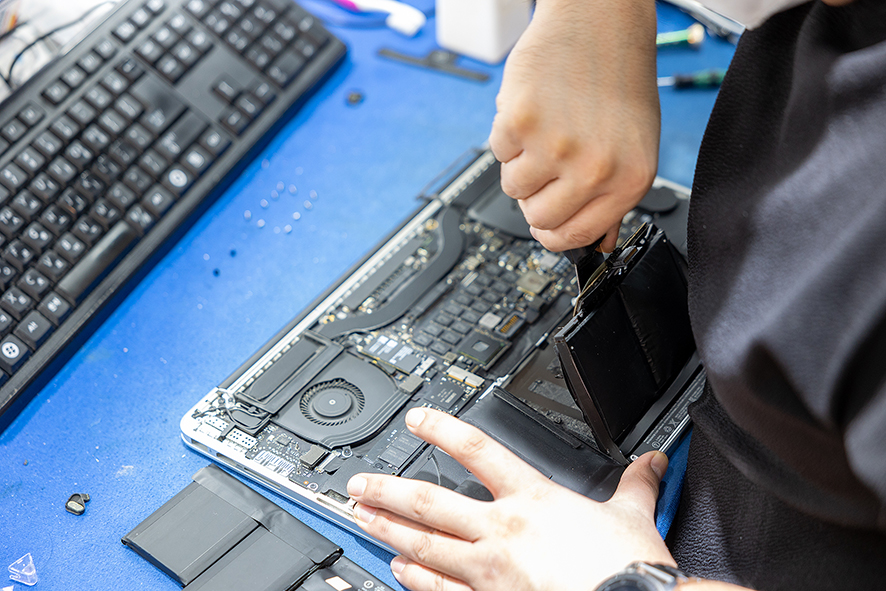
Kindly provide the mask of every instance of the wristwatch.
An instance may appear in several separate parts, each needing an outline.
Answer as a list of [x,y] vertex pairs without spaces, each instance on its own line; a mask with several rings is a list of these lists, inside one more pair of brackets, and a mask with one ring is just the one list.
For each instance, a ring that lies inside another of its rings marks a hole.
[[667,591],[672,590],[679,584],[695,578],[671,566],[659,564],[650,564],[642,562],[634,562],[624,570],[606,580],[595,591]]

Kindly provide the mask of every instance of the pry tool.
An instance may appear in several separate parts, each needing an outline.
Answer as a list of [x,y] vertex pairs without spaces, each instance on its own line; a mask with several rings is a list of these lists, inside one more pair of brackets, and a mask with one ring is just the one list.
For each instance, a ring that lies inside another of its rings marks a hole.
[[604,261],[604,256],[597,249],[602,242],[603,236],[590,245],[567,250],[563,253],[575,268],[579,292],[581,292],[590,278],[596,270]]
[[458,54],[443,50],[432,50],[427,56],[417,57],[401,53],[387,48],[383,48],[378,51],[379,56],[395,60],[404,63],[437,71],[480,82],[487,82],[490,77],[486,74],[456,66],[455,61],[459,58]]

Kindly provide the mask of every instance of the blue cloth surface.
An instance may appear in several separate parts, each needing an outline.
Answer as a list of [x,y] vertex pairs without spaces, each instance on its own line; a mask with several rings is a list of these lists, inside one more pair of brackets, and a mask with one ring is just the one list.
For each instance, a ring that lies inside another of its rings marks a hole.
[[[40,579],[34,589],[79,590],[141,589],[173,591],[178,585],[119,543],[121,537],[187,484],[207,460],[185,447],[179,437],[179,419],[197,400],[219,383],[416,207],[415,197],[426,184],[467,149],[484,143],[491,125],[502,68],[462,59],[459,65],[490,74],[490,82],[482,84],[378,58],[376,51],[384,46],[419,56],[435,48],[433,18],[417,37],[409,40],[386,29],[330,27],[349,47],[348,59],[159,263],[150,270],[0,437],[0,567],[31,553]],[[660,174],[687,186],[691,181],[696,154],[716,90],[684,92],[662,89],[663,126]],[[400,589],[387,568],[391,555],[260,487],[252,486],[345,549],[345,555],[396,589]],[[659,71],[662,75],[728,65],[734,46],[710,39],[700,51],[679,47],[660,51]],[[659,8],[659,29],[666,31],[687,27],[691,19],[669,6]],[[77,492],[91,495],[85,514],[78,517],[64,511],[66,498]],[[676,488],[669,474],[661,506],[672,506],[664,498]],[[355,90],[364,100],[354,106],[346,98]]]

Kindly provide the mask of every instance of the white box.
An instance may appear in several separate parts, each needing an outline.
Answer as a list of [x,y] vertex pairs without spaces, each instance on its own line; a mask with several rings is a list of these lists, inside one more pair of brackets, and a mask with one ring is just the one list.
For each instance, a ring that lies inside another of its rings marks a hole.
[[501,62],[516,42],[529,23],[531,11],[531,0],[436,0],[436,32],[438,44],[445,49],[492,64]]

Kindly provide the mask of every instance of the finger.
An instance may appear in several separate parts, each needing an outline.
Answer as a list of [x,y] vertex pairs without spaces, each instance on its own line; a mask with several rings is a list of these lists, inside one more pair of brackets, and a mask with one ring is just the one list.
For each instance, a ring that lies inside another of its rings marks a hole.
[[[571,219],[606,194],[587,192],[579,188],[571,181],[564,178],[556,178],[548,183],[533,194],[520,200],[520,206],[526,219],[530,226],[542,230],[555,230]],[[598,238],[603,231],[612,225],[612,220],[598,224],[599,230]],[[598,203],[595,208],[601,207]]]
[[477,515],[477,509],[480,502],[442,487],[423,481],[377,474],[358,474],[349,480],[347,490],[352,499],[375,508],[385,509],[434,530],[441,530],[462,538],[473,541],[482,533]]
[[549,183],[556,179],[556,174],[552,162],[537,158],[528,152],[524,151],[517,156],[507,162],[502,163],[500,172],[502,190],[509,196],[516,199],[525,199],[537,193]]
[[618,224],[616,224],[608,230],[598,249],[601,253],[610,253],[615,249],[621,226],[621,219]]
[[654,451],[645,454],[629,465],[623,474],[613,498],[621,502],[627,502],[636,506],[641,512],[646,513],[651,517],[655,509],[661,479],[667,469],[668,459],[666,455],[659,451]]
[[470,587],[462,581],[428,568],[403,556],[397,556],[391,563],[391,570],[397,580],[406,587],[414,591],[471,591]]
[[472,543],[414,522],[394,513],[385,510],[366,506],[358,503],[355,508],[357,523],[364,531],[373,537],[389,545],[412,560],[436,571],[457,577],[463,574],[464,567],[472,562],[468,559],[472,551]]
[[524,489],[528,479],[544,477],[538,472],[500,444],[478,429],[442,412],[423,407],[410,409],[406,417],[406,424],[414,434],[443,450],[476,476],[496,498]]
[[[606,234],[621,221],[623,213],[617,200],[601,197],[589,203],[563,223],[552,229],[541,229],[530,223],[533,237],[547,249],[553,252],[560,252],[569,249],[587,246]],[[519,202],[522,206],[527,200]]]
[[508,117],[499,111],[494,118],[491,132],[488,141],[490,148],[497,160],[503,163],[508,162],[519,155],[523,150],[523,145],[519,135],[514,127],[508,123]]

